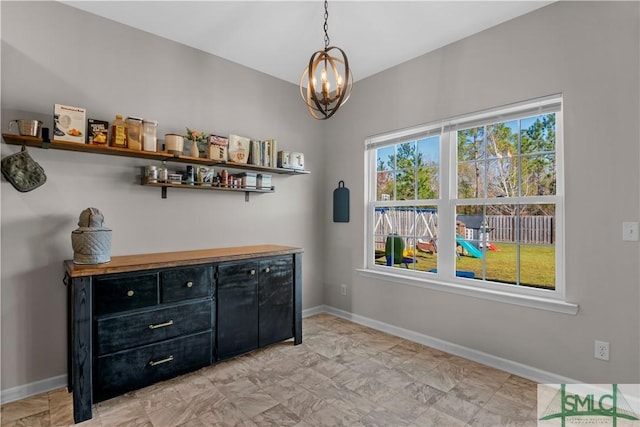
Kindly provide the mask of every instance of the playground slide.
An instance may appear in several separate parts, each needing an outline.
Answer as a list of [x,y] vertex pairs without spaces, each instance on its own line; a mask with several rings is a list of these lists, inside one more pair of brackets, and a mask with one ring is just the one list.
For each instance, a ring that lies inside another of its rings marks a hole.
[[483,254],[479,249],[474,246],[468,241],[464,239],[460,236],[456,234],[456,242],[462,246],[468,253],[470,255],[473,257],[478,258],[482,258]]

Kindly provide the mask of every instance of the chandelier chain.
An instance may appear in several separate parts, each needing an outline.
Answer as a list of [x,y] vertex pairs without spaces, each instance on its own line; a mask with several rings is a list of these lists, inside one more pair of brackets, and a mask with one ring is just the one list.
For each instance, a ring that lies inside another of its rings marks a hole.
[[325,0],[324,4],[325,8],[324,21],[324,31],[325,35],[324,38],[325,46],[325,50],[329,47],[330,41],[330,39],[328,35],[328,0]]

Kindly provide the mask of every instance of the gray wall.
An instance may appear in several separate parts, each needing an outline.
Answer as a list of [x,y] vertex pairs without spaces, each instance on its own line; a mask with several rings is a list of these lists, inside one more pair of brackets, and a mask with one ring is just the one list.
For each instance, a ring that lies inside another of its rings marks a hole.
[[[254,138],[276,138],[281,148],[305,152],[310,176],[274,176],[275,194],[253,195],[247,204],[242,193],[209,192],[168,189],[168,199],[162,201],[159,189],[139,186],[139,169],[148,161],[51,150],[28,149],[34,158],[43,166],[49,178],[44,186],[29,193],[18,193],[2,178],[2,257],[1,288],[2,310],[1,342],[2,390],[66,374],[65,292],[62,261],[73,256],[69,237],[83,208],[99,207],[112,231],[112,255],[118,255],[269,243],[303,247],[303,309],[323,304],[323,234],[320,228],[322,214],[322,125],[309,117],[294,85],[167,40],[77,10],[56,2],[2,2],[2,123],[4,132],[9,119],[42,117],[50,128],[54,103],[86,107],[89,117],[111,120],[116,113],[158,119],[160,136],[168,132],[185,133],[184,127],[226,135],[232,132]],[[2,156],[18,151],[19,147],[2,144]]]
[[[639,2],[559,2],[435,51],[357,83],[350,99],[327,130],[328,175],[344,179],[351,191],[353,221],[347,224],[332,224],[330,208],[325,209],[327,280],[325,287],[325,304],[364,316],[581,381],[635,383],[640,382],[639,327],[639,243],[621,241],[622,222],[639,220]],[[367,136],[559,92],[564,94],[566,213],[566,299],[581,305],[577,316],[526,308],[365,278],[354,271],[364,266],[364,194],[363,145]],[[595,338],[611,342],[611,361],[605,362],[593,359]],[[341,282],[351,287],[348,297],[340,296]],[[324,194],[328,201],[332,190],[328,184]]]

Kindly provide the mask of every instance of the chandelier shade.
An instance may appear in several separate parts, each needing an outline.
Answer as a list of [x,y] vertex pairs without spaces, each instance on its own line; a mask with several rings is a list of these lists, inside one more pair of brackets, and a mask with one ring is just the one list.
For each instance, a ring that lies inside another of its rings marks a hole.
[[315,119],[322,120],[332,117],[348,99],[351,93],[353,82],[353,78],[346,53],[340,48],[336,46],[329,46],[329,39],[327,31],[328,7],[327,1],[325,1],[325,22],[324,26],[325,36],[325,48],[312,54],[308,65],[300,77],[300,93],[307,106],[309,112]]

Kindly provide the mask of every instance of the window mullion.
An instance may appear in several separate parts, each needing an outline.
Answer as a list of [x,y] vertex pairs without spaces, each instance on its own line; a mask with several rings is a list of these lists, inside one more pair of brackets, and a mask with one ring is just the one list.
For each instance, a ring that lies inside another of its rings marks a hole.
[[440,191],[441,197],[441,201],[438,212],[438,233],[437,237],[438,249],[438,272],[440,276],[447,279],[451,279],[455,277],[455,231],[455,202],[457,190],[456,173],[456,148],[455,131],[450,131],[442,134],[441,141],[441,186]]

